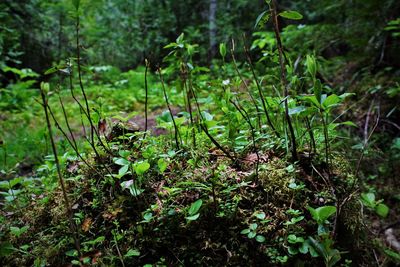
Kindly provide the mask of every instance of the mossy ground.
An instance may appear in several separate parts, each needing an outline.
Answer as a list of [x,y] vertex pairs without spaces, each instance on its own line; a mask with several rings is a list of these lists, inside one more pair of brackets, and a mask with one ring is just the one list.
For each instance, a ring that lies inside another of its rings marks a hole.
[[[343,158],[335,157],[332,161],[330,181],[323,179],[320,175],[327,175],[323,165],[305,168],[298,164],[293,164],[284,158],[278,150],[261,152],[258,178],[255,173],[255,155],[250,151],[240,156],[241,160],[235,163],[225,158],[221,152],[207,147],[208,140],[202,135],[198,135],[197,150],[187,147],[177,152],[167,136],[148,136],[146,140],[125,145],[124,149],[129,151],[129,160],[133,162],[145,159],[151,164],[150,169],[142,176],[128,174],[120,179],[109,179],[103,165],[108,165],[112,173],[118,173],[119,166],[114,164],[112,157],[104,155],[102,159],[94,158],[90,161],[97,168],[96,172],[78,161],[70,160],[66,166],[75,166],[64,171],[69,194],[73,202],[74,219],[79,229],[82,252],[87,261],[101,266],[121,265],[121,258],[126,266],[141,266],[154,263],[158,266],[236,266],[295,265],[316,266],[322,264],[322,259],[298,252],[299,244],[290,243],[288,237],[292,234],[305,240],[310,236],[317,238],[317,225],[306,208],[342,204],[352,191],[353,178],[349,172],[349,167]],[[31,265],[45,262],[53,266],[61,266],[77,259],[61,192],[57,190],[50,194],[44,193],[32,200],[29,206],[18,213],[6,215],[7,221],[3,226],[3,230],[9,222],[18,221],[23,225],[29,225],[29,231],[16,238],[9,234],[2,237],[10,240],[14,246],[30,244],[29,253],[15,252],[3,260],[6,265]],[[335,234],[339,239],[333,246],[341,251],[351,252],[342,257],[361,263],[364,259],[353,254],[362,250],[363,227],[361,223],[360,205],[355,196],[345,201],[335,224],[333,216],[327,225],[329,236]],[[134,197],[123,183],[132,179],[140,179],[143,193]],[[190,219],[189,209],[193,203],[202,198],[198,219]],[[157,163],[161,157],[168,163],[166,170],[161,171]],[[255,236],[248,235],[245,230],[255,226]],[[116,155],[123,145],[117,142],[113,147]]]

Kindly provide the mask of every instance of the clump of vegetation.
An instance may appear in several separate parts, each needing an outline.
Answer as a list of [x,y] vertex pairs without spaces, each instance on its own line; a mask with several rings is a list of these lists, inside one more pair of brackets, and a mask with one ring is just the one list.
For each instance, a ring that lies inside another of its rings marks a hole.
[[[325,32],[317,43],[311,37],[322,33],[313,25],[296,24],[305,20],[314,21],[316,16],[307,9],[302,14],[274,0],[263,2],[263,11],[251,22],[258,31],[254,33],[251,46],[245,36],[216,44],[218,23],[230,21],[216,18],[217,1],[210,1],[209,20],[210,61],[206,62],[204,41],[192,27],[174,34],[174,40],[163,35],[153,42],[165,41],[163,49],[153,48],[157,55],[133,55],[144,67],[126,68],[127,53],[121,56],[124,41],[113,50],[121,65],[111,60],[102,62],[93,48],[104,47],[104,43],[85,48],[85,44],[99,37],[99,30],[91,19],[96,13],[100,25],[107,22],[108,14],[88,9],[84,1],[74,0],[50,7],[58,11],[60,22],[59,58],[51,67],[46,65],[36,72],[26,68],[8,67],[17,64],[14,52],[18,47],[7,47],[8,60],[0,61],[2,73],[7,80],[0,92],[1,125],[0,148],[1,173],[0,258],[5,266],[248,266],[369,266],[374,260],[379,265],[397,264],[400,257],[395,206],[400,197],[393,190],[398,182],[393,175],[398,163],[399,138],[391,127],[399,128],[393,118],[398,112],[393,100],[400,92],[392,65],[380,68],[385,56],[373,67],[364,51],[356,63],[353,53],[341,54],[344,50],[358,48],[367,40],[363,34],[356,42],[347,31],[349,47],[335,40],[337,27],[326,21],[321,22],[323,31],[336,33],[330,38]],[[75,47],[61,51],[62,25],[65,10],[69,10],[72,27],[67,32]],[[386,42],[398,37],[398,19],[392,19],[379,30],[370,25],[368,29],[387,34]],[[340,68],[347,65],[346,70],[366,64],[370,67],[358,68],[351,79]],[[150,1],[131,13],[137,17],[139,11],[147,15]],[[7,12],[19,16],[15,5],[6,1]],[[161,12],[159,19],[169,25],[168,16]],[[331,7],[320,8],[320,14],[327,15]],[[380,10],[384,12],[397,4],[389,3]],[[303,47],[297,42],[303,36],[308,37]],[[163,1],[163,10],[169,7],[171,1]],[[241,1],[231,1],[236,6],[246,5]],[[13,32],[6,39],[20,36]],[[116,5],[113,12],[123,12]],[[6,25],[15,26],[10,20]],[[366,106],[365,99],[372,99]]]

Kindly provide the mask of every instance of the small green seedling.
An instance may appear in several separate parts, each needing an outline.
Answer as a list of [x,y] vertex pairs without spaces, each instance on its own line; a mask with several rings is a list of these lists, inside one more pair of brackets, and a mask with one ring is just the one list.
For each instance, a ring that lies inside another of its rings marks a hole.
[[323,206],[315,209],[311,207],[307,208],[312,216],[313,219],[317,222],[318,226],[318,235],[322,235],[328,232],[324,225],[325,224],[327,223],[327,219],[336,213],[336,207],[334,206]]
[[[256,241],[260,243],[264,243],[266,239],[263,235],[257,234],[258,224],[256,223],[251,223],[248,228],[242,230],[240,234],[247,235],[247,237],[251,239],[255,238]],[[270,219],[264,219],[266,218],[266,214],[265,213],[261,211],[261,212],[258,211],[253,214],[256,219],[258,219],[261,224],[265,224],[271,221]]]
[[10,226],[10,230],[11,234],[17,237],[18,237],[25,233],[29,228],[29,226],[25,226],[21,227],[22,228],[12,226],[11,228]]
[[193,203],[192,204],[189,209],[188,212],[188,216],[185,218],[189,221],[194,221],[198,219],[200,215],[199,211],[203,203],[202,199],[199,199]]
[[379,200],[377,201],[374,193],[362,193],[361,196],[361,200],[364,205],[373,210],[381,217],[384,218],[386,218],[389,212],[389,207],[383,203],[382,204],[383,200]]

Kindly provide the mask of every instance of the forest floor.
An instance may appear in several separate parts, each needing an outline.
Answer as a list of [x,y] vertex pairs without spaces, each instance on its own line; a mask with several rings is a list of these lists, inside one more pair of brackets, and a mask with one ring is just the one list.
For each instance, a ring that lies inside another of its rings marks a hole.
[[[210,96],[206,94],[199,97],[209,134],[224,145],[219,148],[199,127],[193,130],[181,96],[175,91],[168,91],[175,105],[171,109],[180,130],[179,145],[174,138],[173,123],[159,91],[153,90],[150,100],[147,126],[150,132],[144,137],[145,120],[142,88],[113,89],[111,85],[97,84],[87,88],[89,103],[97,116],[98,131],[103,119],[106,124],[102,139],[107,144],[103,150],[97,140],[97,153],[92,152],[85,135],[89,135],[90,128],[82,129],[82,122],[87,125],[76,104],[66,92],[61,92],[75,137],[85,161],[81,159],[69,148],[65,137],[57,131],[56,138],[60,161],[72,212],[68,213],[62,191],[58,184],[57,167],[53,156],[48,156],[42,161],[42,155],[51,155],[42,107],[37,101],[37,92],[25,99],[20,107],[5,114],[0,127],[6,134],[4,139],[8,152],[3,154],[3,165],[12,167],[2,172],[1,193],[1,236],[0,256],[6,266],[252,266],[380,266],[394,264],[400,260],[397,239],[399,233],[398,182],[390,171],[398,169],[397,158],[386,163],[383,150],[375,142],[370,151],[364,147],[366,153],[362,161],[363,181],[359,180],[354,164],[359,157],[358,151],[333,150],[327,165],[323,152],[315,154],[304,148],[299,151],[299,161],[292,162],[281,139],[260,129],[255,147],[250,132],[242,130],[247,122],[238,120],[240,113],[226,119],[218,112],[224,107],[209,103]],[[368,106],[363,108],[353,109],[348,116],[369,131],[373,122],[379,118]],[[55,116],[65,130],[66,125],[61,110],[54,107]],[[354,106],[351,101],[340,108],[339,113]],[[57,97],[52,97],[49,102],[52,107],[59,105]],[[375,133],[382,138],[387,138],[382,128]],[[380,179],[370,169],[379,169]],[[397,153],[396,147],[386,153]],[[378,161],[372,153],[379,153]],[[216,94],[215,99],[224,99]],[[229,107],[232,114],[236,109]]]

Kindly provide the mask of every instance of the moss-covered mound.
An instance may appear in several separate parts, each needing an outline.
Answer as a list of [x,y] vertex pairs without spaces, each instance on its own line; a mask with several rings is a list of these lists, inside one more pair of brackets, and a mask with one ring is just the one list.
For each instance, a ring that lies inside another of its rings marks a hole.
[[[29,229],[19,235],[6,230],[2,239],[11,241],[8,248],[3,246],[3,262],[7,265],[60,266],[64,264],[96,264],[102,266],[143,266],[150,263],[159,266],[265,266],[282,265],[316,266],[365,261],[360,255],[362,236],[360,203],[356,199],[354,181],[343,158],[334,157],[330,167],[310,161],[310,155],[304,154],[301,161],[294,164],[281,157],[278,149],[255,153],[248,151],[242,155],[237,155],[237,162],[232,162],[218,150],[206,148],[206,136],[199,140],[198,150],[188,149],[174,150],[164,136],[148,137],[144,142],[124,142],[111,144],[112,156],[104,155],[99,158],[93,158],[88,162],[91,167],[69,156],[65,159],[67,186],[72,203],[73,219],[79,233],[80,256],[73,241],[68,218],[61,191],[56,190],[50,194],[43,192],[30,198],[31,204],[18,213],[7,214],[7,221],[20,220],[21,225],[28,225]],[[48,160],[49,169],[45,173],[51,173],[51,159]],[[3,231],[10,225],[2,225]],[[21,190],[26,186],[21,183]]]

